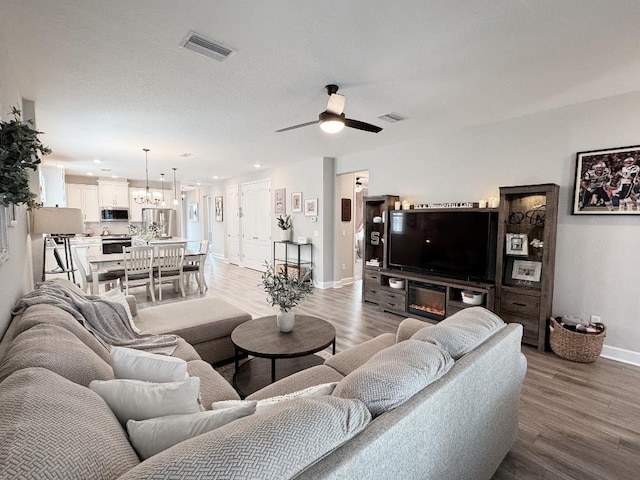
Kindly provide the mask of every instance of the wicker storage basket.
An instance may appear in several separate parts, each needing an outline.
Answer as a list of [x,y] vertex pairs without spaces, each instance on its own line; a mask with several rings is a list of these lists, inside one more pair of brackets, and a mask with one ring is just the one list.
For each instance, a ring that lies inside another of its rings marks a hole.
[[574,332],[563,327],[552,317],[550,320],[550,325],[553,329],[550,333],[550,346],[554,353],[563,358],[573,361],[584,363],[594,362],[601,353],[604,339],[606,335],[606,325],[603,332],[596,334],[587,334]]

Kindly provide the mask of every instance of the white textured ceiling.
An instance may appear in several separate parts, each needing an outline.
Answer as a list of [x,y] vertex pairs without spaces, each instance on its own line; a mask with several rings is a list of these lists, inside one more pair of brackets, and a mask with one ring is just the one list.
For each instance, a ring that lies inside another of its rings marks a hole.
[[[163,171],[169,180],[175,166],[182,182],[212,184],[214,174],[223,179],[253,171],[256,161],[268,167],[323,157],[338,157],[404,141],[572,104],[640,90],[640,2],[636,0],[456,0],[243,1],[91,0],[0,0],[0,47],[9,65],[4,67],[25,98],[35,101],[37,126],[47,134],[41,138],[55,152],[46,161],[66,165],[69,175],[110,169],[112,174],[133,179],[144,179],[144,147],[149,147],[150,176],[156,180]],[[328,101],[323,86],[335,82],[346,97],[346,116],[384,127],[377,135],[347,128],[336,136],[323,133],[316,125],[277,134],[277,129],[316,119]],[[222,64],[177,46],[190,29],[238,50]],[[375,118],[390,112],[404,114],[409,120],[392,125]],[[4,119],[10,106],[2,105]]]

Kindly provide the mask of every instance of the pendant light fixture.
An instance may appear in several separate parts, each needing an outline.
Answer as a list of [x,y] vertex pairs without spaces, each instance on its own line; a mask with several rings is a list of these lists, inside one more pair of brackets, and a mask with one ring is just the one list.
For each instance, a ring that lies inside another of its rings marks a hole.
[[161,187],[162,199],[160,204],[162,207],[166,207],[165,197],[164,186],[164,173],[161,173]]
[[144,204],[157,205],[161,202],[160,195],[156,192],[152,193],[150,190],[148,176],[148,152],[151,151],[147,148],[142,148],[145,153],[145,162],[146,182],[146,186],[144,191],[137,191],[132,193],[133,199],[137,204]]
[[179,201],[177,197],[177,189],[176,174],[177,168],[175,167],[173,167],[173,178],[174,186],[173,205],[175,206],[179,205]]

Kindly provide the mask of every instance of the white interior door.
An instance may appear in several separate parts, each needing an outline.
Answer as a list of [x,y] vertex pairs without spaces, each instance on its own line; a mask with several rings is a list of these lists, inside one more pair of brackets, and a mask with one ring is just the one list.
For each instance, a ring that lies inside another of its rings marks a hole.
[[270,206],[271,202],[270,187],[270,178],[255,182],[243,183],[241,187],[241,207],[242,214],[241,219],[242,241],[242,264],[246,267],[263,271],[265,261],[271,260],[271,221]]
[[238,184],[227,186],[226,196],[227,206],[227,217],[226,221],[227,227],[227,245],[228,259],[231,264],[240,265],[241,263],[240,248],[240,210]]

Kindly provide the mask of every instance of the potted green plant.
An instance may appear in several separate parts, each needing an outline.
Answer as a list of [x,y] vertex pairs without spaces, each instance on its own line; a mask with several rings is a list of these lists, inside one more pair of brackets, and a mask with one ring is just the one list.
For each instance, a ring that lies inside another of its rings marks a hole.
[[48,155],[52,151],[40,142],[38,135],[42,133],[34,129],[32,120],[24,123],[21,119],[21,111],[13,106],[11,112],[13,119],[8,121],[0,121],[0,179],[0,203],[6,206],[13,204],[26,204],[30,210],[40,205],[36,201],[37,195],[29,189],[29,170],[35,171],[41,162],[40,156]]
[[284,216],[280,215],[277,219],[278,228],[280,229],[281,236],[281,241],[287,242],[291,240],[292,226],[291,216],[289,215]]
[[290,310],[297,305],[303,298],[312,293],[313,287],[312,283],[308,279],[308,274],[303,275],[293,274],[289,274],[287,267],[277,272],[275,267],[269,263],[265,262],[266,269],[262,276],[262,280],[261,284],[268,295],[267,301],[273,306],[277,305],[280,309],[276,319],[278,327],[281,332],[288,332],[293,329],[295,318],[294,313]]

